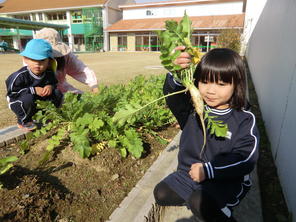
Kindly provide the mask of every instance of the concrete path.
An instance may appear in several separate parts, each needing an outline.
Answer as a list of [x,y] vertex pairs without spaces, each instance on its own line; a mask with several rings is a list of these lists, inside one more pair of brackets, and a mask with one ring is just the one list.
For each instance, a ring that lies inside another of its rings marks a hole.
[[0,130],[0,148],[24,139],[27,132],[18,128],[17,125],[15,125],[13,126],[7,127],[3,129]]
[[[238,207],[234,208],[234,217],[240,222],[263,222],[261,206],[260,191],[259,191],[257,174],[255,172],[251,174],[252,178],[253,185],[250,191],[242,201]],[[201,220],[197,220],[193,218],[191,211],[184,207],[166,207],[163,211],[163,216],[161,222],[202,222]]]

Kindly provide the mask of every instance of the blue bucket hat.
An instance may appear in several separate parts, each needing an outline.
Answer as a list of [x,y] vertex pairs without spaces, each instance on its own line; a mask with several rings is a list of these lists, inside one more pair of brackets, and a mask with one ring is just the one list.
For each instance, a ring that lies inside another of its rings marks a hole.
[[52,55],[52,48],[50,44],[50,43],[43,39],[31,39],[26,45],[25,50],[20,53],[20,55],[27,57],[34,60],[42,60],[48,58],[53,58]]

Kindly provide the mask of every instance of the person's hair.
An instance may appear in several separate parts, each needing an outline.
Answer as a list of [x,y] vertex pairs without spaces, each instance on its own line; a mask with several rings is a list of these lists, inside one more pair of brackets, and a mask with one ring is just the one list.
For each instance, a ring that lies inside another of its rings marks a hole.
[[217,48],[211,50],[203,56],[194,73],[195,83],[198,87],[198,81],[204,82],[208,82],[217,83],[221,81],[225,83],[233,83],[234,87],[234,91],[232,96],[229,102],[230,107],[238,110],[243,108],[246,104],[246,73],[245,69],[244,62],[238,53],[230,49],[226,48]]

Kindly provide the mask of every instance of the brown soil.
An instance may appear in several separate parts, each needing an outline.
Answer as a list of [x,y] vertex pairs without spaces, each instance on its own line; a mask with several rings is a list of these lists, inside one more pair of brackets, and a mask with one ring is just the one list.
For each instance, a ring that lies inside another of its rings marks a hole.
[[[77,154],[72,151],[70,146],[66,144],[60,149],[55,154],[47,164],[42,167],[38,166],[38,161],[41,159],[46,142],[39,140],[26,155],[21,156],[13,168],[8,172],[0,177],[0,180],[4,186],[0,191],[0,221],[41,222],[53,221],[66,222],[78,222],[83,221],[91,222],[106,221],[111,214],[118,206],[123,199],[135,185],[149,167],[155,160],[166,145],[160,143],[154,138],[147,135],[145,139],[145,153],[141,159],[135,159],[130,156],[126,158],[121,158],[118,152],[113,149],[105,149],[100,153],[89,159],[81,159]],[[175,127],[169,127],[159,133],[163,137],[170,141],[179,130]],[[0,157],[11,155],[17,155],[18,144],[0,150]]]

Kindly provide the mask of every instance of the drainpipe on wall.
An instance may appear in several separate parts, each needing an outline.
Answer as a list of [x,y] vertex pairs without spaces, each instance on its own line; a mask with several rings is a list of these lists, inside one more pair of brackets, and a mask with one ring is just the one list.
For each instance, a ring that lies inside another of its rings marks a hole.
[[209,50],[209,46],[210,36],[208,31],[207,38],[208,38],[207,45],[207,51],[206,49],[207,53]]
[[13,41],[13,48],[17,49],[21,49],[19,47],[19,45],[18,41],[17,36],[14,36],[12,37]]
[[[110,36],[108,31],[103,30],[104,45],[104,51],[109,51],[110,50],[109,45],[109,36]],[[105,29],[105,28],[103,25],[103,29]],[[103,13],[104,15],[104,11],[103,9]]]
[[31,13],[29,14],[30,18],[30,21],[34,21],[33,18],[33,14]]
[[108,51],[110,50],[109,45],[109,32],[104,30],[108,27],[109,23],[108,5],[110,1],[111,0],[108,0],[103,6],[102,14],[103,20],[103,30],[104,46],[104,51]]
[[45,20],[46,16],[44,12],[42,14],[42,20],[40,21],[45,22],[46,22],[46,18]]
[[21,40],[20,36],[19,27],[16,27],[17,31],[17,41],[16,39],[17,43],[17,50],[18,48],[21,52],[23,48],[21,44]]

